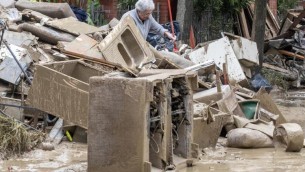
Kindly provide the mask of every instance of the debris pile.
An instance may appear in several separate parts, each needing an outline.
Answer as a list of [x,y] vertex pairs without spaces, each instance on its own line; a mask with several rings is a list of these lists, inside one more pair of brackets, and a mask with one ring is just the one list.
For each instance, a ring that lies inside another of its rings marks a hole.
[[286,87],[292,86],[295,87],[301,87],[304,83],[304,47],[304,33],[303,29],[304,25],[303,20],[305,14],[304,10],[289,10],[285,19],[284,19],[277,35],[267,39],[265,45],[265,49],[264,68],[267,70],[266,73],[270,72],[270,71],[281,79],[287,81],[287,83],[279,83],[282,85],[286,84]]
[[[205,43],[198,44],[193,50],[187,45],[180,45],[180,52],[158,51],[144,40],[131,17],[127,17],[120,22],[115,19],[105,26],[97,27],[78,21],[67,4],[57,3],[38,3],[26,1],[17,1],[14,8],[4,8],[0,11],[2,16],[1,29],[2,33],[0,73],[1,85],[1,105],[5,107],[15,107],[23,109],[18,118],[25,124],[40,131],[49,131],[47,139],[48,143],[44,143],[45,150],[52,150],[66,135],[70,141],[81,140],[88,143],[88,171],[126,171],[150,171],[154,167],[164,170],[174,169],[182,158],[189,163],[200,154],[199,148],[215,147],[218,137],[223,133],[228,133],[229,146],[252,148],[274,146],[271,142],[274,137],[279,138],[286,128],[287,135],[295,135],[285,124],[286,120],[276,106],[267,92],[272,88],[265,78],[255,75],[255,69],[259,63],[257,47],[256,43],[246,38],[227,33],[220,39]],[[276,35],[272,27],[277,27],[269,11],[270,40],[267,44],[281,52],[286,41],[277,42]],[[289,43],[291,52],[298,43],[300,53],[303,39],[302,32],[298,31],[293,42]],[[263,67],[278,69],[287,76],[294,72],[278,67],[269,61]],[[19,138],[28,142],[30,136],[18,132],[21,124],[17,123],[18,131],[11,127],[10,131],[16,131]],[[288,150],[299,151],[299,142],[295,143],[286,142]],[[21,144],[16,151],[30,146]],[[4,147],[12,147],[11,143],[4,142]],[[301,66],[293,61],[294,69]],[[267,54],[266,59],[276,60]],[[275,132],[275,128],[279,125],[283,126]],[[297,128],[297,133],[304,133]],[[252,140],[258,141],[254,146]],[[258,139],[263,137],[263,143]],[[244,19],[242,12],[240,19]],[[252,91],[254,87],[258,92]],[[277,62],[284,60],[279,58]],[[291,145],[298,148],[290,148]],[[298,73],[297,78],[302,74]]]

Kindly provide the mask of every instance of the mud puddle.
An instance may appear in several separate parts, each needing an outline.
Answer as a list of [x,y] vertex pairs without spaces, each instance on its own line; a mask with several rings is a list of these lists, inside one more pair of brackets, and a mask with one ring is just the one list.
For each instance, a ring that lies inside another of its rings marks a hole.
[[39,149],[26,153],[19,157],[13,158],[6,160],[0,162],[0,171],[19,172],[61,172],[83,172],[87,171],[87,144],[64,142],[54,148],[56,149],[51,151],[46,151]]
[[203,159],[198,162],[192,167],[184,168],[176,171],[183,172],[201,172],[205,171],[226,172],[244,171],[259,172],[259,171],[270,172],[305,171],[305,165],[304,163],[305,159],[305,153],[303,150],[298,153],[287,153],[282,150],[277,150],[273,148],[255,149],[244,149],[228,148],[224,148],[213,152],[213,154],[203,156]]

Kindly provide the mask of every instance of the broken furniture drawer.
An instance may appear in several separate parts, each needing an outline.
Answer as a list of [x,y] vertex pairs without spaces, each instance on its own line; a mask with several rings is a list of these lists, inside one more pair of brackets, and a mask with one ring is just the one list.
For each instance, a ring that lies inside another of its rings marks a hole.
[[230,117],[230,115],[226,113],[220,111],[216,109],[211,107],[210,109],[214,119],[215,119],[214,122],[208,123],[205,119],[205,117],[197,117],[193,119],[193,133],[194,143],[199,144],[199,148],[215,147],[217,143],[217,141],[221,133],[222,127],[226,124]]
[[58,62],[51,63],[44,65],[36,65],[36,70],[32,86],[29,92],[26,102],[31,106],[53,115],[57,116],[84,128],[87,128],[88,105],[89,97],[89,78],[93,76],[101,76],[108,73],[100,69],[94,67],[82,61],[78,60],[72,60],[74,61]]

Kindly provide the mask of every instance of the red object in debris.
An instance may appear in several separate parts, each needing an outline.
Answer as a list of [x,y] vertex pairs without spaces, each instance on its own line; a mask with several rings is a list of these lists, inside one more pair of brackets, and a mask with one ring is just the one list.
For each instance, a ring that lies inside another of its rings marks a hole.
[[[175,35],[173,21],[172,16],[171,5],[170,0],[166,1],[168,2],[169,13],[170,17],[170,21],[172,34],[174,36]],[[177,52],[178,50],[176,46],[176,44],[174,41],[174,50],[172,51]]]
[[193,29],[193,27],[191,24],[190,31],[190,39],[189,40],[191,48],[194,49],[196,45],[196,42]]

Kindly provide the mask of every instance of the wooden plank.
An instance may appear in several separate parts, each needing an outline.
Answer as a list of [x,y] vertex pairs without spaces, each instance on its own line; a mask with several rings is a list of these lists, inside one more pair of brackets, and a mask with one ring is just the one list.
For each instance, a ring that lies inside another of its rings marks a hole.
[[279,26],[272,13],[271,10],[270,10],[268,5],[267,4],[267,9],[266,22],[268,26],[268,28],[269,28],[272,35],[272,37],[278,36],[277,35],[279,32]]
[[239,18],[241,26],[241,29],[244,37],[248,39],[250,39],[250,35],[247,23],[246,17],[244,11],[244,9],[241,9],[239,13]]
[[272,21],[277,30],[279,31],[280,27],[279,23],[278,22],[272,12],[268,4],[267,7],[268,13],[267,13]]
[[284,33],[289,29],[293,22],[288,18],[286,18],[285,22],[284,22],[280,31],[280,35]]
[[275,70],[281,72],[289,74],[292,72],[290,71],[285,69],[272,65],[271,65],[267,63],[263,63],[263,67],[265,67],[269,69]]
[[242,35],[241,27],[240,23],[239,18],[237,14],[235,14],[235,16],[237,23],[236,28],[237,26],[237,35],[243,36]]
[[266,17],[266,29],[269,33],[267,36],[268,40],[269,39],[273,37],[277,36],[277,33],[272,26],[271,22],[268,20],[268,17]]

